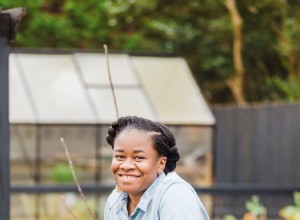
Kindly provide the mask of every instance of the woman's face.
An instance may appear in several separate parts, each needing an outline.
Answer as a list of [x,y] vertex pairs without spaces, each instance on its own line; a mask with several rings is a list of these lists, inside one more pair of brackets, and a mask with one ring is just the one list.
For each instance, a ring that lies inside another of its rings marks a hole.
[[111,167],[114,178],[117,184],[118,184],[122,191],[127,192],[130,196],[141,197],[146,190],[155,180],[158,174],[160,174],[164,170],[167,159],[168,158],[159,156],[157,152],[154,148],[151,138],[151,132],[140,131],[135,129],[121,131],[116,138],[114,143],[114,147],[113,156]]

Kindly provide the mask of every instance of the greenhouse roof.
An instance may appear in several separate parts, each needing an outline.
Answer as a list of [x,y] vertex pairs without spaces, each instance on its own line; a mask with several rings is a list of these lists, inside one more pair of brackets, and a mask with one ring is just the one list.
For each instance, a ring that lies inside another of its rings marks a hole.
[[[20,53],[10,53],[10,100],[10,123],[70,124],[105,124],[110,123],[116,119],[113,96],[109,81],[109,77],[105,54],[97,53],[42,54]],[[131,115],[136,115],[169,124],[208,125],[213,125],[215,120],[196,83],[184,59],[167,57],[140,57],[121,54],[109,54],[110,70],[120,116]]]

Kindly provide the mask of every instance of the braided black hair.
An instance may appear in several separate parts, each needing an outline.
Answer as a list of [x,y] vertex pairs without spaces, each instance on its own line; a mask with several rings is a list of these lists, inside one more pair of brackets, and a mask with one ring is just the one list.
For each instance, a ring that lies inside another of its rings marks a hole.
[[115,139],[119,133],[126,129],[135,129],[145,131],[154,132],[158,134],[151,135],[152,140],[156,151],[157,151],[160,156],[167,156],[167,162],[164,171],[165,175],[166,174],[172,171],[176,168],[176,163],[180,158],[180,157],[174,136],[168,127],[158,122],[154,122],[150,120],[141,117],[133,116],[128,116],[124,117],[120,117],[117,121],[113,122],[111,126],[108,130],[108,135],[106,139],[109,145],[114,149],[114,143]]

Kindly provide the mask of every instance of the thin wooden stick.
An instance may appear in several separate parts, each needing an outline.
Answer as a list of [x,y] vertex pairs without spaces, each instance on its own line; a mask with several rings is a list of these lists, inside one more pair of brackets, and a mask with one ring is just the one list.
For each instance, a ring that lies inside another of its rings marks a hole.
[[64,139],[61,137],[60,139],[63,146],[65,150],[65,153],[67,157],[69,164],[69,166],[71,170],[73,177],[74,180],[76,184],[81,197],[84,201],[87,208],[90,214],[93,218],[94,219],[96,220],[96,217],[94,213],[92,212],[87,203],[87,200],[82,190],[77,178],[73,165],[72,160],[69,153],[67,145],[65,143]]
[[107,45],[105,44],[103,45],[106,57],[107,65],[109,80],[112,93],[114,101],[114,105],[117,119],[119,118],[119,113],[116,97],[114,88],[111,75],[110,67],[109,63],[108,52]]
[[63,195],[61,195],[61,199],[62,199],[69,212],[73,218],[73,219],[77,220],[78,219],[74,214],[72,210],[67,204]]

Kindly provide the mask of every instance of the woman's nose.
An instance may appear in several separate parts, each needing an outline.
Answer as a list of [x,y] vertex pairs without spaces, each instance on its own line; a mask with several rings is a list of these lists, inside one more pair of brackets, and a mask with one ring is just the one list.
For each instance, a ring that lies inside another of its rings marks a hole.
[[121,169],[126,169],[124,170],[133,169],[135,167],[134,164],[134,162],[129,158],[125,160],[120,166]]

